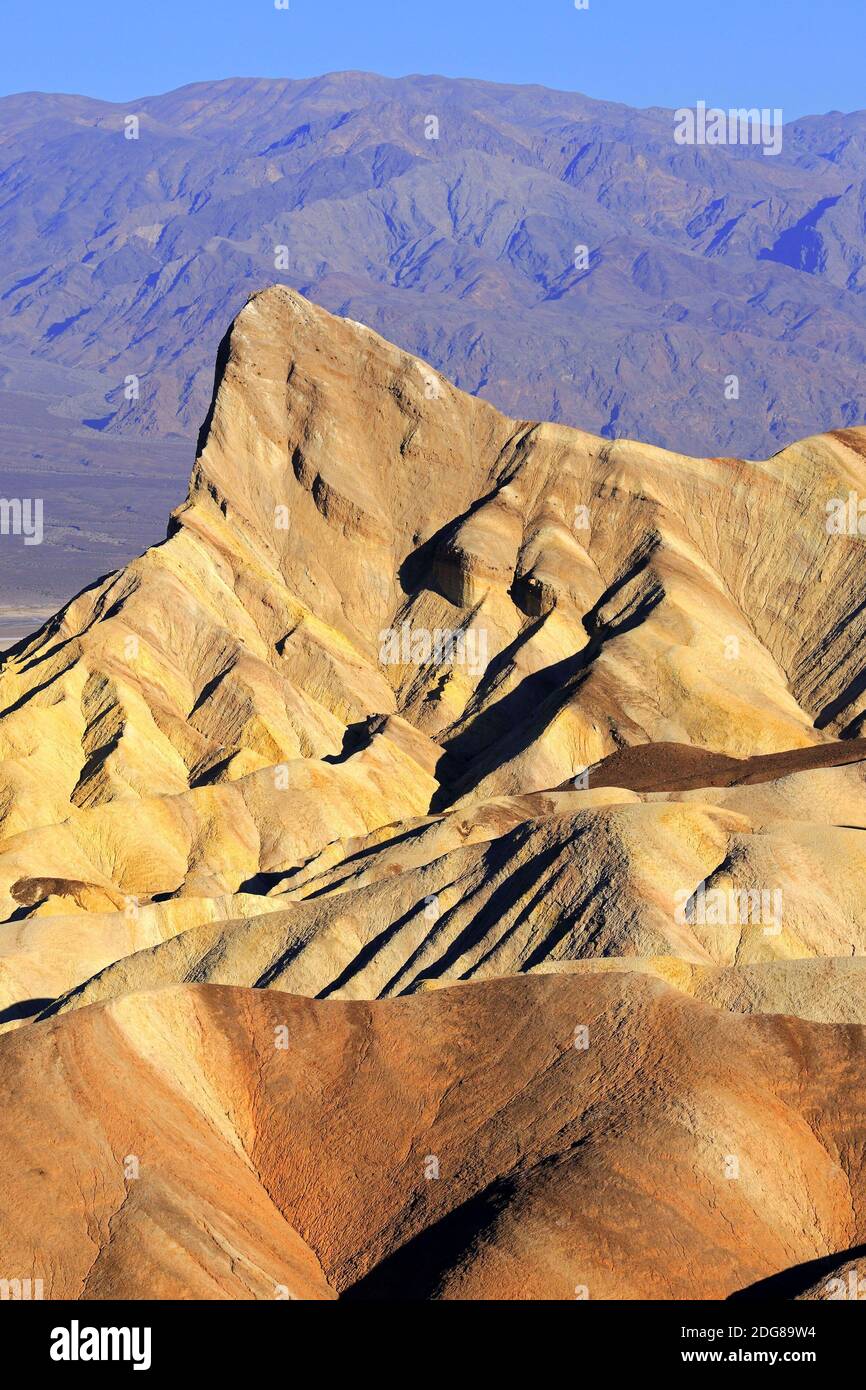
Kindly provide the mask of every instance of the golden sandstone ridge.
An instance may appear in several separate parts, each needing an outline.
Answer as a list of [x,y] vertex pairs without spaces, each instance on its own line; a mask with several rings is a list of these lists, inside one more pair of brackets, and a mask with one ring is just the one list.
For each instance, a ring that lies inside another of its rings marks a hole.
[[364,1298],[714,1298],[759,1292],[823,1298],[822,1269],[845,1269],[866,1239],[866,682],[862,674],[866,549],[856,527],[832,524],[866,488],[866,429],[808,439],[765,462],[695,458],[503,416],[358,323],[333,317],[281,285],[251,298],[225,338],[187,500],[172,515],[167,540],[85,592],[0,661],[0,1029],[2,1277],[43,1278],[47,1297]]

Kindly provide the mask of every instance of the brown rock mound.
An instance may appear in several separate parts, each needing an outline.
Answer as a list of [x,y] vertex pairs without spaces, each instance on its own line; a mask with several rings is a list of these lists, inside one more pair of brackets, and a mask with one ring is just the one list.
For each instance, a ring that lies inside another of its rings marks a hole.
[[820,1259],[863,1242],[866,1057],[863,1028],[810,1025],[790,1018],[740,1018],[691,1000],[655,979],[611,975],[497,981],[439,991],[397,1002],[318,1003],[271,992],[209,987],[136,994],[11,1035],[0,1042],[0,1102],[6,1120],[0,1168],[0,1211],[7,1268],[41,1277],[50,1297],[371,1298],[716,1298],[728,1296],[791,1265]]

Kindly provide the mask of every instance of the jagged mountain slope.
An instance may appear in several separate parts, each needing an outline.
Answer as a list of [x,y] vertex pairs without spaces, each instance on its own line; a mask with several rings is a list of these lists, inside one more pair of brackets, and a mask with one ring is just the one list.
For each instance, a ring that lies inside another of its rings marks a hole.
[[[678,957],[701,965],[862,953],[863,787],[861,539],[828,532],[826,502],[862,481],[866,437],[856,430],[809,440],[762,464],[699,460],[502,416],[359,324],[333,317],[281,286],[251,299],[226,338],[187,501],[173,514],[167,540],[78,598],[0,666],[0,909],[9,926],[0,958],[0,1006],[14,1023],[74,990],[73,1000],[143,983],[198,979],[375,997],[438,979],[524,971],[583,957]],[[677,900],[704,883],[716,890],[783,894],[783,921],[679,922]]]
[[79,596],[0,662],[0,1164],[0,1244],[8,1278],[41,1279],[50,1298],[714,1298],[786,1289],[829,1297],[815,1270],[849,1270],[862,1244],[866,990],[866,689],[862,669],[863,541],[827,528],[827,501],[863,487],[866,437],[854,429],[808,440],[760,464],[692,458],[503,416],[367,329],[278,286],[251,299],[224,340],[187,498],[172,515],[165,541]]
[[[804,435],[864,421],[864,112],[836,113],[789,122],[779,154],[767,158],[760,146],[681,146],[675,142],[672,110],[637,110],[571,93],[442,78],[339,73],[301,81],[238,79],[204,83],[124,104],[30,92],[0,99],[0,446],[5,495],[31,495],[34,475],[46,504],[46,554],[21,546],[0,576],[3,600],[51,612],[67,594],[136,553],[158,536],[172,479],[180,487],[188,467],[175,435],[191,441],[208,403],[211,361],[222,331],[250,293],[279,278],[334,312],[364,321],[509,414],[547,419],[679,450],[762,457]],[[109,496],[116,513],[109,526],[95,497]],[[725,388],[731,374],[739,379],[737,400]]]
[[[859,368],[864,358],[861,237],[864,114],[837,113],[790,122],[776,156],[749,145],[687,146],[675,143],[673,111],[637,110],[574,93],[438,77],[385,78],[366,73],[334,73],[306,81],[224,79],[118,105],[84,97],[28,93],[0,99],[0,224],[7,249],[2,348],[77,370],[74,392],[100,429],[139,424],[151,432],[198,424],[210,386],[200,347],[215,350],[220,326],[276,269],[323,306],[362,318],[502,408],[697,450],[711,438],[727,450],[756,454],[808,432],[808,425],[858,422]],[[733,412],[720,387],[728,366],[753,388]],[[124,395],[122,363],[145,383],[138,400]],[[694,373],[694,393],[670,389],[682,371]],[[588,246],[589,267],[575,268],[575,245]],[[51,204],[61,180],[66,190],[62,217]],[[285,247],[286,264],[275,266],[276,248]]]

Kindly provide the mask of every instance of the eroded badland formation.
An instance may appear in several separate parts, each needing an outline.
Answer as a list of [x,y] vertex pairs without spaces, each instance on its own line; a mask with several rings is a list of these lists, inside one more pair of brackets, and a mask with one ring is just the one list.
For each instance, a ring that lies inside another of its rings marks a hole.
[[812,438],[763,463],[699,459],[502,416],[368,330],[279,287],[252,298],[224,342],[188,498],[172,516],[167,540],[79,596],[0,665],[0,1108],[0,1276],[42,1278],[47,1297],[721,1298],[781,1278],[788,1293],[825,1296],[814,1269],[847,1271],[866,1237],[866,687],[862,675],[864,540],[827,528],[827,501],[866,489],[866,429]]

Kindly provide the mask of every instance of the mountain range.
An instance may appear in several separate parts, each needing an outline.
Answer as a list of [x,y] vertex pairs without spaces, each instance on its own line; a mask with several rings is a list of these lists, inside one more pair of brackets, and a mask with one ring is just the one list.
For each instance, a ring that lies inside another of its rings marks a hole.
[[641,110],[548,89],[419,76],[391,79],[351,71],[305,80],[226,79],[116,105],[85,97],[29,93],[0,99],[0,461],[3,495],[45,498],[45,547],[0,549],[5,610],[0,641],[22,636],[69,595],[159,538],[163,517],[181,496],[192,442],[211,398],[211,363],[225,326],[253,291],[280,280],[333,312],[364,322],[511,416],[570,424],[609,439],[631,437],[685,454],[765,458],[806,435],[864,422],[866,115],[833,113],[788,123],[779,155],[768,157],[759,145],[678,145],[673,111]]

